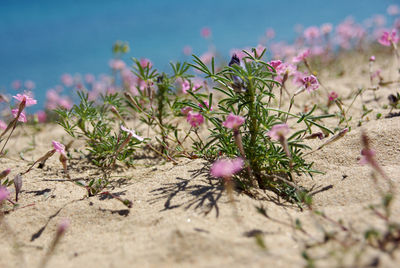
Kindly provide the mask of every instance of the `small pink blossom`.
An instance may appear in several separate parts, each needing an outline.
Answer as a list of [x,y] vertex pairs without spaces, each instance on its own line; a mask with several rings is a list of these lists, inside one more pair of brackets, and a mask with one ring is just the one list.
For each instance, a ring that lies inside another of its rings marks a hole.
[[225,178],[227,179],[233,177],[231,176],[235,174],[238,172],[243,168],[244,162],[242,158],[238,158],[234,159],[220,159],[214,162],[210,170],[210,174],[214,177],[219,178]]
[[204,121],[204,117],[200,113],[196,113],[190,112],[187,115],[187,122],[193,127],[197,127],[201,125]]
[[46,112],[42,110],[41,110],[36,113],[38,120],[39,123],[43,123],[46,122],[47,116]]
[[370,62],[374,62],[376,59],[374,55],[372,55],[369,60]]
[[400,14],[400,9],[398,5],[389,5],[387,9],[387,13],[392,16],[396,16],[396,15]]
[[145,58],[141,58],[140,61],[140,66],[141,64],[142,68],[146,68],[148,66],[149,69],[153,68],[152,67],[152,63],[149,59]]
[[62,219],[57,228],[57,235],[61,235],[65,233],[70,225],[70,223],[69,219]]
[[191,107],[187,106],[188,107],[185,107],[181,109],[181,113],[186,116],[187,115],[189,115],[187,114],[193,110]]
[[16,99],[21,102],[25,99],[26,101],[26,105],[25,103],[26,107],[27,107],[37,104],[37,100],[36,100],[25,94],[16,94],[18,95],[12,97],[15,99]]
[[10,194],[6,187],[0,186],[0,204],[5,200],[7,200],[9,198]]
[[303,61],[310,55],[311,51],[310,49],[305,49],[307,50],[304,50],[295,57],[293,58],[293,62],[296,63],[302,62]]
[[122,125],[121,126],[121,130],[122,130],[129,133],[129,135],[140,141],[142,141],[145,139],[142,137],[137,135],[135,131],[133,130],[131,130],[127,128]]
[[0,120],[0,128],[1,130],[5,130],[7,127],[7,125],[4,121]]
[[312,41],[319,38],[320,36],[320,32],[319,28],[315,26],[313,26],[306,28],[304,31],[304,36],[308,41]]
[[[25,123],[27,122],[26,116],[24,112],[21,112],[19,116],[18,121]],[[17,117],[19,109],[12,109],[12,111],[11,111],[15,119]]]
[[338,98],[338,94],[334,91],[332,91],[331,93],[330,91],[328,98],[329,102],[333,102],[334,101]]
[[[280,60],[273,60],[267,63],[272,66],[276,71],[278,67],[278,66],[282,64],[282,61]],[[272,71],[272,69],[269,70]]]
[[271,139],[275,140],[279,140],[285,137],[289,132],[290,131],[288,125],[284,123],[282,124],[278,124],[273,126],[270,131],[267,132],[267,135],[272,138]]
[[16,80],[12,82],[12,86],[14,90],[19,90],[22,86],[22,82],[20,80]]
[[332,31],[333,27],[331,23],[326,23],[322,25],[321,28],[321,32],[326,35],[330,33]]
[[53,147],[56,151],[57,152],[58,152],[63,155],[66,156],[65,147],[64,145],[58,142],[53,140],[52,143]]
[[245,118],[241,116],[237,115],[235,115],[232,113],[230,113],[226,119],[222,124],[225,127],[231,129],[237,129],[245,122]]
[[317,78],[313,75],[311,75],[303,78],[302,81],[303,85],[308,92],[314,91],[314,90],[318,89],[319,85]]
[[126,66],[125,62],[119,59],[112,59],[114,60],[110,60],[109,65],[113,70],[123,70]]
[[185,47],[184,45],[183,51],[184,55],[188,56],[191,55],[193,50],[191,46],[187,45]]
[[91,84],[95,82],[95,77],[94,75],[89,73],[90,74],[86,74],[85,77],[85,82],[89,84]]
[[210,51],[206,52],[200,56],[200,60],[205,64],[207,64],[211,63],[213,57],[215,56],[213,52],[208,52]]
[[390,33],[388,31],[384,31],[384,32],[380,38],[378,40],[379,43],[384,46],[391,46],[393,42],[395,44],[397,44],[399,41],[399,37],[397,36],[397,32],[394,28]]
[[27,90],[31,90],[35,88],[35,83],[33,81],[29,80],[28,80],[26,81],[25,81],[24,85]]
[[211,36],[211,29],[207,27],[203,27],[201,30],[201,36],[206,39],[210,38]]
[[70,87],[74,85],[74,79],[71,74],[66,74],[68,73],[61,75],[61,81],[66,87]]
[[373,166],[375,165],[375,161],[374,158],[376,154],[375,150],[371,149],[365,149],[365,148],[361,150],[361,159],[359,160],[359,164],[362,165],[364,165],[369,164]]

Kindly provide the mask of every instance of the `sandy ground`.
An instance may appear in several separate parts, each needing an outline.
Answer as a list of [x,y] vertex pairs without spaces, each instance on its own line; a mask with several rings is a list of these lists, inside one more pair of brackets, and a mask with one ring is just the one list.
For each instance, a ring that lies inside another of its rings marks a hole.
[[[112,174],[112,183],[109,191],[131,200],[133,205],[130,210],[117,200],[98,196],[86,198],[86,190],[66,180],[56,156],[48,161],[44,169],[35,168],[23,177],[23,190],[20,196],[20,208],[5,215],[0,226],[0,267],[36,267],[46,252],[55,234],[57,224],[64,218],[68,218],[72,223],[49,262],[47,267],[276,267],[300,267],[306,264],[301,254],[305,244],[322,239],[321,225],[328,230],[338,230],[335,225],[315,216],[307,209],[302,211],[295,205],[280,200],[270,192],[259,192],[262,198],[254,199],[242,193],[235,193],[235,208],[229,203],[220,181],[208,177],[208,163],[202,160],[180,160],[178,165],[157,161],[151,166],[139,161],[137,168],[120,169]],[[397,189],[400,185],[399,165],[400,161],[400,117],[375,119],[375,113],[388,111],[381,108],[383,103],[387,103],[387,95],[396,91],[396,86],[381,89],[377,93],[381,100],[377,103],[371,102],[368,106],[375,109],[361,128],[355,126],[343,139],[308,156],[308,160],[315,162],[315,168],[326,173],[312,178],[303,175],[296,178],[299,185],[315,189],[314,206],[336,220],[342,219],[345,225],[353,227],[355,235],[362,237],[363,231],[372,226],[381,227],[383,222],[368,209],[368,205],[380,203],[379,189],[387,186],[381,177],[376,182],[371,179],[371,168],[357,164],[361,148],[360,135],[362,128],[367,132],[377,153],[377,158]],[[67,142],[71,139],[58,125],[47,125],[35,135],[36,149],[25,153],[23,161],[17,153],[29,147],[34,131],[24,127],[26,132],[14,137],[7,146],[10,151],[9,157],[0,159],[0,169],[12,168],[11,178],[28,167],[28,162],[39,157],[51,148],[51,139]],[[332,243],[310,251],[318,258],[322,258],[319,266],[330,267],[339,266],[342,259],[348,265],[356,254],[351,248],[345,254]],[[369,80],[365,73],[351,73],[353,78],[362,75],[362,79],[337,78],[327,81],[326,85],[344,94]],[[101,174],[83,160],[75,160],[69,163],[72,178],[89,179]],[[400,255],[393,259],[386,254],[375,250],[368,250],[362,257],[361,263],[366,264],[379,257],[381,267],[399,267]],[[400,200],[396,198],[392,208],[392,219],[400,223]],[[292,226],[296,219],[300,220],[304,228],[312,237],[295,230]],[[257,211],[257,207],[264,207],[271,218],[266,218]],[[308,144],[315,149],[323,141],[311,140]],[[352,114],[359,114],[361,105],[356,101]],[[256,243],[257,236],[265,242],[265,250]],[[81,144],[75,143],[72,148],[80,148]],[[316,191],[328,186],[328,191]],[[76,159],[80,153],[72,153]]]

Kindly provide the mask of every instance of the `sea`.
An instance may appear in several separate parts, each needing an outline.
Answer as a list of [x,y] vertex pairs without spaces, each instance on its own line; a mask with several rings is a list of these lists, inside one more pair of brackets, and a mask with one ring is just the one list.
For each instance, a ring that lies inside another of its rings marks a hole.
[[[191,61],[190,56],[185,56],[182,49],[186,46],[192,47],[193,53],[198,55],[204,53],[211,43],[228,59],[230,49],[256,46],[268,28],[273,28],[276,34],[275,39],[290,42],[295,38],[295,25],[301,25],[305,27],[327,23],[337,24],[347,17],[351,16],[359,23],[376,14],[386,15],[387,6],[395,4],[400,5],[400,0],[247,0],[205,0],[199,1],[177,0],[30,0],[0,0],[0,93],[15,94],[10,84],[15,80],[32,80],[35,84],[34,93],[39,102],[35,109],[40,109],[44,104],[46,91],[61,83],[60,78],[62,74],[90,73],[96,75],[111,72],[108,63],[113,56],[111,49],[116,40],[129,41],[130,50],[125,59],[128,64],[131,57],[150,59],[158,70],[167,70],[170,61]],[[207,27],[212,31],[211,39],[205,40],[200,33],[203,27]]]

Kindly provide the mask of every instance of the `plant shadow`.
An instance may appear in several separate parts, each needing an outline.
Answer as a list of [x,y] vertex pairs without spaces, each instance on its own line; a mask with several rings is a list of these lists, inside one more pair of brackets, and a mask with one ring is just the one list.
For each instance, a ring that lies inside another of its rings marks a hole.
[[[219,217],[219,211],[218,202],[222,196],[224,189],[220,180],[210,177],[208,171],[209,169],[207,163],[199,170],[188,171],[192,173],[190,180],[178,177],[176,178],[176,182],[170,183],[165,183],[160,187],[151,191],[154,197],[148,201],[153,204],[162,200],[165,200],[164,207],[161,211],[165,211],[182,207],[186,210],[193,208],[195,210],[199,209],[203,210],[204,215],[208,215],[211,211],[215,210],[216,217]],[[190,198],[183,201],[176,201],[181,199],[181,194],[188,196]],[[200,180],[197,180],[196,178],[202,175],[204,177]]]

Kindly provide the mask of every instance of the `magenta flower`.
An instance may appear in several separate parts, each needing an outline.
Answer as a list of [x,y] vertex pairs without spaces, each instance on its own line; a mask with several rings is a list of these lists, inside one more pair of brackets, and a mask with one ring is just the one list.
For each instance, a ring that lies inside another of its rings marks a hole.
[[201,35],[203,38],[207,38],[206,39],[211,37],[211,29],[207,27],[203,27],[201,30]]
[[46,122],[47,116],[46,112],[42,110],[41,110],[36,113],[37,117],[39,123],[43,123]]
[[238,172],[243,168],[244,162],[242,158],[238,158],[234,159],[220,159],[214,162],[210,170],[210,174],[214,177],[219,178],[226,178],[226,179],[231,177]]
[[267,132],[267,135],[272,138],[270,139],[276,140],[280,140],[286,136],[289,132],[290,131],[288,125],[284,123],[285,124],[278,124],[273,126],[270,131]]
[[191,107],[187,106],[188,107],[185,107],[181,109],[181,113],[186,116],[189,115],[187,114],[193,110]]
[[204,117],[199,113],[197,113],[189,112],[187,115],[187,122],[193,127],[197,127],[201,125],[204,121]]
[[134,130],[131,130],[127,128],[122,125],[121,126],[121,130],[122,130],[129,133],[130,136],[135,138],[136,139],[140,141],[142,141],[145,139],[142,137],[137,135]]
[[64,145],[58,142],[53,140],[52,143],[55,151],[58,152],[63,155],[66,156],[65,147]]
[[396,44],[399,42],[399,37],[397,36],[397,32],[394,28],[390,33],[388,31],[384,31],[382,35],[378,40],[379,43],[384,46],[390,46],[393,44],[391,43]]
[[152,67],[152,63],[149,59],[145,58],[141,58],[140,60],[140,64],[144,69],[145,67],[146,69],[147,65],[150,70]]
[[[25,123],[27,122],[26,116],[24,112],[21,112],[19,116],[18,121]],[[12,111],[11,111],[15,119],[17,117],[19,109],[12,109]]]
[[241,116],[237,115],[235,115],[232,113],[230,113],[226,119],[222,124],[225,127],[231,129],[237,129],[245,122],[245,118]]
[[370,62],[374,62],[376,59],[374,55],[372,55],[369,60]]
[[311,51],[310,49],[305,49],[307,50],[304,50],[299,54],[295,57],[293,58],[293,62],[296,63],[302,62],[303,61],[310,55]]
[[[278,66],[279,66],[283,63],[282,62],[281,60],[273,60],[267,63],[270,65],[278,72],[277,70]],[[269,67],[270,71],[272,71],[271,67],[270,69]]]
[[330,91],[328,98],[329,102],[333,102],[334,101],[338,98],[338,94],[334,91],[332,91],[331,93]]
[[309,76],[303,77],[302,80],[303,85],[308,92],[314,91],[314,90],[318,89],[319,85],[317,78],[313,75],[311,75]]
[[0,121],[0,128],[1,130],[5,130],[7,128],[7,124],[1,120]]
[[21,102],[25,99],[26,101],[26,107],[27,107],[37,104],[37,100],[36,100],[25,94],[16,94],[18,95],[12,97],[15,99],[16,99]]
[[9,198],[10,194],[6,187],[0,186],[0,204],[5,200],[7,200]]

